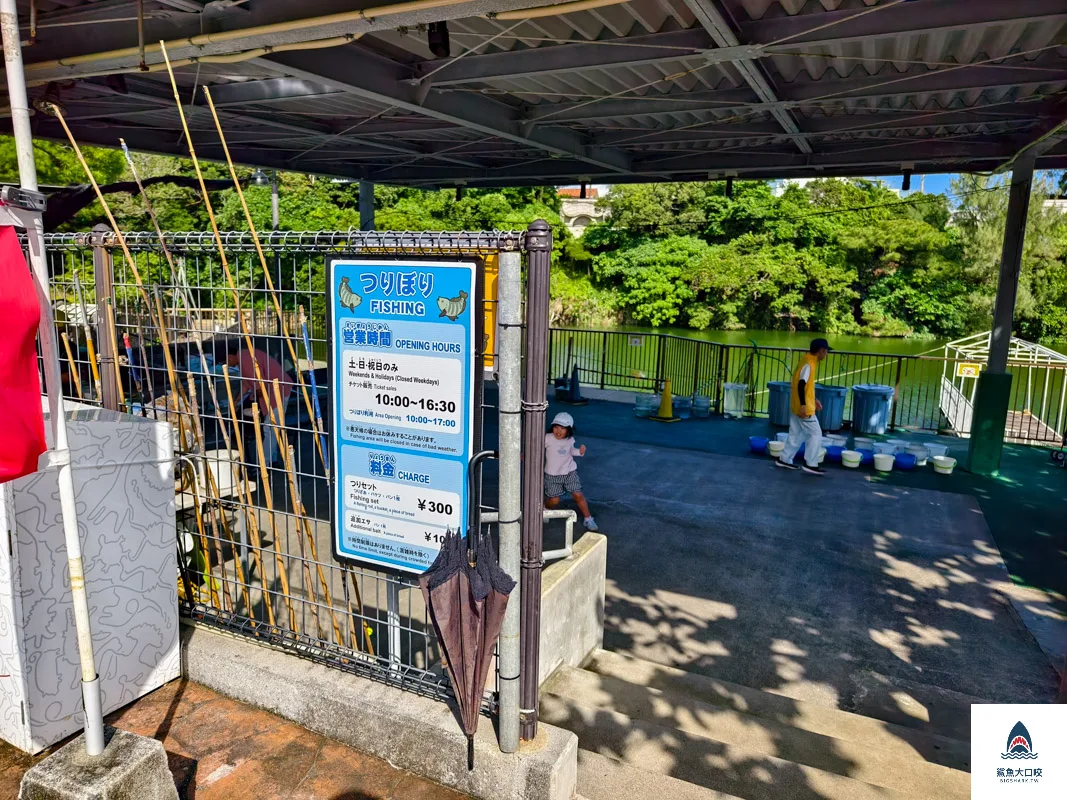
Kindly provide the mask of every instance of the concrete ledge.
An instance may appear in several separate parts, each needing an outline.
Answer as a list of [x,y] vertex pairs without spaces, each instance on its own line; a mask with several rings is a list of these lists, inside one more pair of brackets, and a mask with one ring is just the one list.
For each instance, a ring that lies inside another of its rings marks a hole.
[[542,573],[542,603],[539,660],[539,682],[543,683],[561,665],[580,667],[592,653],[602,647],[604,623],[607,540],[604,535],[587,532],[575,542],[572,557],[550,564]]
[[482,719],[475,742],[475,770],[466,771],[466,740],[453,713],[445,704],[317,664],[236,636],[182,624],[182,673],[188,678],[221,693],[269,711],[357,749],[376,756],[397,767],[483,800],[571,800],[576,790],[578,744],[576,735],[550,725],[539,725],[539,737],[515,754],[500,753],[491,721]]

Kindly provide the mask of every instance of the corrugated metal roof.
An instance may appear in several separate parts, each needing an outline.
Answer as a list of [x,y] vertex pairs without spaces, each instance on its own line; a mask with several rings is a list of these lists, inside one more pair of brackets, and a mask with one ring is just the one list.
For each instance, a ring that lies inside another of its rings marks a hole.
[[[246,86],[222,112],[238,156],[250,162],[412,183],[534,183],[581,177],[617,181],[734,173],[762,176],[993,168],[1067,117],[1067,4],[1053,0],[910,0],[634,0],[577,12],[522,20],[496,19],[485,12],[537,5],[533,0],[481,0],[476,17],[458,7],[351,23],[346,30],[364,34],[358,43],[302,53],[271,53],[228,65],[203,62],[179,70],[181,90],[192,95],[197,85]],[[127,73],[128,93],[120,93],[101,76],[79,79],[79,67],[52,70],[76,81],[51,87],[71,109],[77,134],[100,144],[123,134],[141,147],[181,152],[178,137],[158,135],[177,126],[164,73]],[[46,43],[27,50],[26,61],[86,52],[87,27],[47,27]],[[188,31],[191,16],[160,0],[147,0],[154,31]],[[433,18],[448,20],[453,59],[439,60],[429,51],[424,23]],[[40,0],[41,20],[86,18],[95,2]],[[224,12],[218,24],[230,29],[276,21],[251,3],[248,10]],[[295,19],[338,10],[329,0],[307,0],[284,14]],[[1042,155],[1046,165],[1067,167],[1067,146],[1054,140]],[[210,134],[210,119],[194,110],[192,126]],[[716,43],[733,41],[755,48],[723,52]],[[135,5],[108,0],[109,15]],[[670,162],[650,160],[669,153],[693,155]],[[49,122],[40,131],[56,135]]]

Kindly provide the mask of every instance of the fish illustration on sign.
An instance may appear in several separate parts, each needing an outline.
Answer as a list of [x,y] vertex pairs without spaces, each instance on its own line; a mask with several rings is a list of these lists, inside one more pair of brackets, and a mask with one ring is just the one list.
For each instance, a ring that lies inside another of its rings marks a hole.
[[440,311],[439,317],[446,317],[452,321],[456,321],[459,316],[463,314],[466,309],[468,295],[464,290],[460,290],[459,294],[453,298],[438,297],[437,304]]
[[341,307],[354,311],[362,303],[362,297],[351,290],[349,283],[349,277],[341,277],[340,284],[338,288],[338,295]]

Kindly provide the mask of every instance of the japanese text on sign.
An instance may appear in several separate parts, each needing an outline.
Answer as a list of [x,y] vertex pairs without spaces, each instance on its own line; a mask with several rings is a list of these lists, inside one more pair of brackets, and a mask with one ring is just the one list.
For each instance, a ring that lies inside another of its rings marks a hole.
[[334,551],[337,557],[419,574],[434,560],[447,530],[460,528],[467,509],[466,467],[473,443],[474,331],[481,335],[479,320],[473,317],[474,264],[470,263],[392,262],[337,258],[328,263],[328,278],[331,291],[331,355],[334,472],[333,503],[335,512]]

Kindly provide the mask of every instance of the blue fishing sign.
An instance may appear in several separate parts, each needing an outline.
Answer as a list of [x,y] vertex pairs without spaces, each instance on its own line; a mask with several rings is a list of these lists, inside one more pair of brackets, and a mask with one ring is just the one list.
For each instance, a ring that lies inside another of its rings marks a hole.
[[332,501],[334,512],[333,546],[335,558],[412,573],[422,573],[435,559],[447,529],[461,529],[468,507],[466,469],[474,444],[476,410],[475,393],[476,348],[474,336],[482,330],[472,299],[476,285],[475,262],[386,261],[381,259],[334,257],[327,263],[332,419]]

